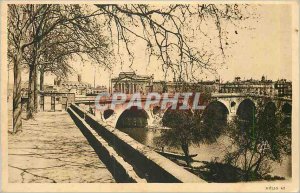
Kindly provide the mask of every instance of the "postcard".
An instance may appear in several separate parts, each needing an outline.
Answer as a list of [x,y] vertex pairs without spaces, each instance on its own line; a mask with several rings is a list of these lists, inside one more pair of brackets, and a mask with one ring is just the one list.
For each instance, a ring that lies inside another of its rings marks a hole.
[[1,161],[1,190],[7,192],[299,192],[299,29],[299,5],[297,1],[40,1],[8,1],[1,1]]

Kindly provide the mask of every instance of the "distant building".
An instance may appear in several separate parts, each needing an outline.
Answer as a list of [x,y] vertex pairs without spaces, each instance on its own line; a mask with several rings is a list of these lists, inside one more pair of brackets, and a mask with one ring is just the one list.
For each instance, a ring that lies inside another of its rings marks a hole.
[[134,72],[120,72],[118,77],[112,78],[111,81],[110,85],[111,91],[112,93],[117,92],[121,92],[127,94],[132,94],[138,92],[145,94],[149,92],[152,92],[153,84],[153,75],[151,76],[144,76],[138,75]]
[[224,93],[242,93],[260,95],[268,96],[273,97],[285,97],[292,98],[292,82],[283,79],[276,81],[268,80],[264,75],[260,80],[250,79],[246,80],[242,80],[241,77],[235,77],[233,81],[229,82],[221,83],[219,79],[212,81],[201,81],[193,83],[191,82],[185,82],[176,80],[170,81],[154,81],[153,75],[151,76],[143,76],[137,75],[133,72],[121,72],[118,77],[111,79],[111,92],[120,92],[130,94],[138,92],[145,94],[149,92],[165,93],[186,92],[194,92],[217,93],[215,92]]
[[107,87],[105,86],[98,86],[95,88],[91,88],[87,89],[87,95],[98,95],[99,93],[108,92]]
[[173,80],[175,81],[154,81],[153,84],[153,90],[154,92],[163,93],[168,92],[166,93],[185,92],[206,92],[210,93],[213,92],[217,92],[219,87],[218,79],[217,81],[202,81],[195,83],[185,82],[177,81]]
[[245,93],[261,95],[267,95],[272,96],[276,95],[276,91],[275,89],[274,82],[271,80],[267,80],[263,75],[261,79],[262,80],[257,80],[251,79],[247,80],[243,80],[242,81],[240,77],[235,77],[234,81],[232,82],[220,83],[219,90],[220,93]]
[[71,93],[75,93],[77,95],[85,95],[87,94],[87,90],[91,88],[91,84],[86,82],[82,82],[81,77],[81,75],[78,75],[78,81],[62,81],[58,79],[55,79],[54,81],[54,85],[58,87],[63,90],[66,90]]
[[277,91],[277,96],[279,97],[283,97],[292,98],[292,82],[290,81],[285,80],[287,79],[282,79],[275,82],[275,88]]
[[219,86],[219,80],[213,81],[201,81],[196,83],[184,82],[175,80],[171,81],[154,81],[154,76],[144,76],[138,75],[134,72],[121,72],[118,77],[111,79],[111,88],[110,92],[120,92],[128,94],[139,92],[145,94],[149,92],[165,93],[186,92],[218,92]]
[[197,87],[196,91],[199,92],[213,93],[218,92],[219,88],[219,85],[220,83],[218,79],[214,81],[201,81],[196,84]]

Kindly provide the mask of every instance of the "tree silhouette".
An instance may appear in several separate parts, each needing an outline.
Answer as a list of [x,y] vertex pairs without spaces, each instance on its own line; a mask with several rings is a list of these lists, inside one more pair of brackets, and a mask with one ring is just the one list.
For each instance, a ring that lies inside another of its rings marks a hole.
[[225,161],[237,167],[241,167],[243,171],[243,180],[247,181],[259,179],[269,173],[271,169],[270,161],[275,161],[280,162],[283,156],[289,153],[291,148],[290,137],[285,127],[281,127],[282,113],[277,111],[274,103],[267,103],[266,107],[259,107],[255,114],[255,120],[251,123],[245,123],[245,121],[238,118],[233,119],[229,124],[227,133],[231,140],[233,145],[228,152],[225,158]]
[[202,112],[198,110],[194,111],[190,110],[168,109],[165,113],[162,121],[164,126],[168,127],[171,129],[162,130],[161,135],[155,139],[157,143],[162,146],[177,147],[181,148],[185,155],[185,160],[188,166],[190,166],[191,160],[192,162],[189,151],[189,146],[193,144],[198,146],[203,143],[209,144],[215,142],[222,132],[216,131],[211,127],[207,127],[203,122]]
[[[36,96],[37,98],[37,69],[40,55],[50,63],[50,57],[46,58],[45,52],[41,52],[41,48],[45,48],[49,42],[46,41],[48,36],[53,36],[55,32],[64,32],[73,34],[73,40],[76,39],[79,49],[72,51],[83,52],[100,64],[103,64],[103,61],[107,61],[105,56],[108,56],[107,50],[104,46],[108,45],[103,43],[103,37],[99,35],[96,27],[91,24],[95,21],[90,19],[98,13],[88,13],[84,12],[82,7],[78,5],[31,5],[33,4],[19,5],[12,4],[8,6],[8,42],[9,46],[8,55],[14,66],[14,101],[13,132],[16,132],[21,126],[21,70],[22,65],[27,64],[29,69],[28,105],[27,114],[27,118],[31,118],[37,103]],[[64,49],[63,51],[71,55],[70,49]],[[66,30],[67,28],[72,30]]]

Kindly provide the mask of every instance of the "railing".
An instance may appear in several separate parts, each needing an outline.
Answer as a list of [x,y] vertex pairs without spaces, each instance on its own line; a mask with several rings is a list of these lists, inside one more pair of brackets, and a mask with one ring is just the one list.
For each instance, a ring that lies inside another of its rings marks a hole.
[[275,100],[292,101],[292,99],[287,97],[283,97],[273,96],[265,95],[253,93],[212,93],[212,95],[211,96],[215,98],[222,98],[239,97],[248,97],[265,98],[273,98],[271,99]]

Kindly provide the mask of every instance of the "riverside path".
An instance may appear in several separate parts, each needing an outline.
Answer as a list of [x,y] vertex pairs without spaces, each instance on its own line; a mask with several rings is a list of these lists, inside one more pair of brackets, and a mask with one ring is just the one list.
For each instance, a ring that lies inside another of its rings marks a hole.
[[[116,182],[111,174],[99,158],[75,124],[67,112],[40,112],[36,115],[34,120],[23,120],[23,131],[13,135],[8,133],[8,183],[66,183],[70,182],[75,183],[95,183]],[[11,120],[9,120],[9,130],[11,130]]]

